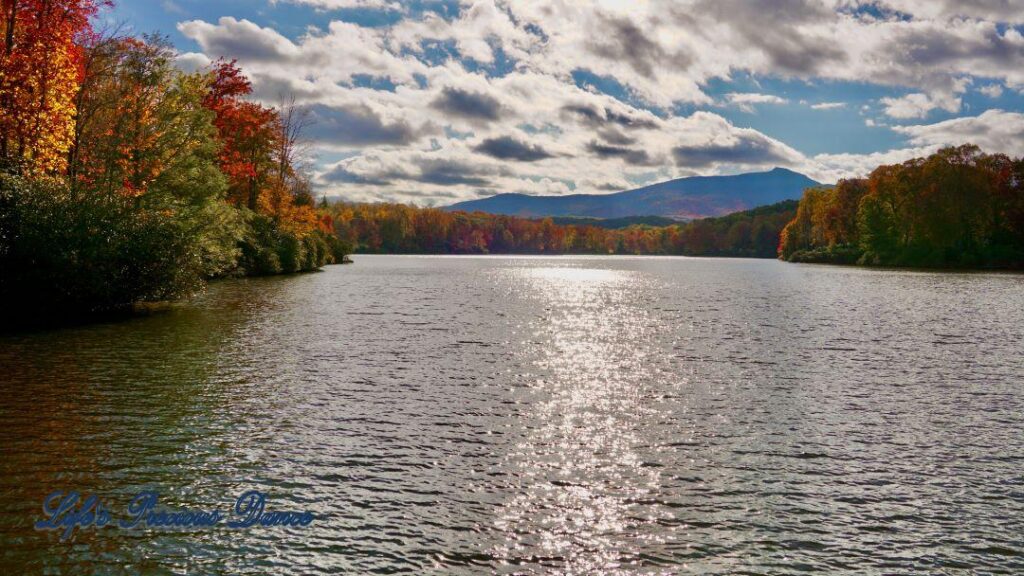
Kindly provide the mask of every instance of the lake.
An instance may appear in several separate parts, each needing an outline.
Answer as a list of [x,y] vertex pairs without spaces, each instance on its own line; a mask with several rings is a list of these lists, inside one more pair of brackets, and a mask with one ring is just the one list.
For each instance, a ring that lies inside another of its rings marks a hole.
[[[2,573],[317,573],[834,574],[1024,572],[1024,275],[901,271],[788,264],[776,261],[647,257],[421,257],[356,255],[356,264],[304,275],[214,282],[205,293],[164,313],[127,320],[0,337],[0,541]],[[309,527],[79,529],[71,542],[33,528],[47,493],[63,489],[98,494],[120,514],[134,493],[154,489],[169,509],[228,509],[246,489],[265,491],[268,510],[309,510],[316,516]]]

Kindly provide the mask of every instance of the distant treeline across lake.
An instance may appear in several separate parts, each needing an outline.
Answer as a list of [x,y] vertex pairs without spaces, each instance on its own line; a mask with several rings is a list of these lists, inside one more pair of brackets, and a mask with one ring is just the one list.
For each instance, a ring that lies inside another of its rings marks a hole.
[[331,213],[336,232],[347,245],[357,246],[357,252],[372,253],[453,254],[644,254],[754,257],[771,258],[776,257],[780,232],[795,216],[798,201],[787,201],[721,217],[682,222],[660,217],[644,217],[603,220],[564,217],[535,219],[475,212],[450,212],[435,208],[419,208],[401,204],[335,204]]
[[719,256],[781,258],[791,261],[901,266],[1020,268],[1024,262],[1024,160],[983,153],[974,145],[943,149],[928,157],[875,169],[868,178],[844,180],[835,185],[809,188],[800,201],[787,201],[721,217],[679,222],[655,215],[605,220],[565,217],[534,219],[477,212],[455,212],[396,204],[335,204],[330,211],[337,236],[363,253],[491,254],[607,254]]

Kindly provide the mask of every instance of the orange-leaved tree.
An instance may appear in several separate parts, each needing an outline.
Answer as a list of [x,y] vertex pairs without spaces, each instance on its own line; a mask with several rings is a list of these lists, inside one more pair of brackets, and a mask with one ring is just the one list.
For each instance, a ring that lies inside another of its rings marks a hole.
[[245,206],[254,211],[259,211],[261,197],[276,166],[272,153],[278,148],[279,129],[277,111],[244,99],[252,93],[252,85],[234,61],[219,61],[213,68],[211,86],[203,104],[215,113],[214,124],[218,130],[222,145],[220,156],[220,165],[229,182],[229,200],[239,206]]
[[0,29],[3,35],[0,53],[0,156],[4,161],[16,163],[30,173],[60,173],[66,169],[68,152],[74,135],[75,98],[82,74],[82,54],[78,40],[91,32],[90,19],[101,6],[111,4],[106,0],[2,0],[0,15]]

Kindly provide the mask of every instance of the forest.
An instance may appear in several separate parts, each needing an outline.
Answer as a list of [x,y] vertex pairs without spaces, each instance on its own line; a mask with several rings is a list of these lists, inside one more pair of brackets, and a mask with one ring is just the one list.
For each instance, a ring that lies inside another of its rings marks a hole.
[[420,208],[399,204],[359,204],[337,203],[329,206],[329,213],[339,237],[345,244],[355,246],[357,252],[424,254],[635,254],[756,257],[772,258],[776,256],[780,231],[795,216],[797,201],[788,201],[718,218],[710,218],[663,226],[631,224],[632,219],[624,220],[625,228],[610,228],[600,222],[591,222],[586,219],[559,219],[563,222],[583,222],[558,224],[552,218],[532,219],[483,213],[450,212],[435,208]]
[[23,313],[109,310],[138,302],[172,300],[197,290],[208,278],[311,270],[341,258],[348,249],[337,238],[329,215],[315,208],[303,155],[301,133],[306,121],[302,110],[284,98],[277,108],[250,102],[251,84],[234,62],[218,61],[205,70],[188,74],[174,65],[175,52],[164,39],[154,36],[137,37],[93,29],[96,12],[109,3],[98,0],[4,0],[0,23],[4,34],[0,54],[0,246],[0,297]]
[[876,168],[866,179],[842,180],[835,187],[808,189],[800,201],[795,217],[784,229],[780,238],[779,257],[796,262],[823,262],[887,266],[1019,268],[1024,267],[1024,159],[1014,159],[1002,154],[985,154],[976,145],[944,148],[928,157]]

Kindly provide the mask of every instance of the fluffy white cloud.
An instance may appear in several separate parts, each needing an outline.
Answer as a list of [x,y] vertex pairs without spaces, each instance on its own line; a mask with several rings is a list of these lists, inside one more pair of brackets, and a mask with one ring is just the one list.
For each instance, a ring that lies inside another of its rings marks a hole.
[[1024,155],[1024,114],[993,109],[976,116],[957,118],[928,125],[904,126],[894,126],[892,129],[908,136],[913,145],[935,147],[960,144],[969,142],[977,145],[987,152],[1000,152],[1018,156]]
[[176,66],[180,69],[190,73],[205,69],[211,65],[212,61],[208,57],[203,54],[193,52],[180,54],[175,59]]
[[812,168],[807,171],[808,175],[822,182],[835,182],[843,178],[864,177],[880,165],[900,163],[913,158],[927,155],[935,151],[936,147],[912,147],[865,154],[823,154],[815,156],[812,163]]
[[216,25],[199,20],[188,21],[179,24],[178,29],[182,34],[196,41],[207,55],[215,57],[229,57],[251,62],[268,62],[285,64],[296,61],[299,51],[293,43],[273,29],[261,27],[247,20],[237,20],[231,17],[222,17]]
[[960,98],[952,97],[944,100],[936,99],[921,93],[914,93],[898,98],[882,98],[881,102],[885,109],[885,113],[892,118],[902,119],[923,118],[927,116],[930,111],[939,108],[952,112],[958,111],[961,104]]
[[1002,96],[1004,90],[1002,86],[998,84],[991,84],[979,88],[979,92],[991,98],[998,98]]
[[788,100],[775,95],[756,93],[729,93],[725,95],[728,102],[739,107],[742,110],[749,113],[754,111],[754,105],[759,104],[787,104]]

